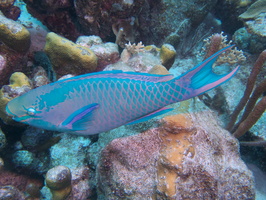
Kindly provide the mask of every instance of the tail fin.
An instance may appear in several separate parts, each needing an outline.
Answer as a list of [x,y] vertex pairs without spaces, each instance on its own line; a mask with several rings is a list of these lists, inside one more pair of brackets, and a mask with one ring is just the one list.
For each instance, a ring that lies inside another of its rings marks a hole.
[[239,66],[238,66],[233,70],[229,73],[224,75],[218,75],[212,72],[212,67],[213,63],[217,60],[218,56],[220,55],[227,50],[233,47],[233,45],[224,48],[214,54],[205,60],[201,63],[190,70],[181,76],[173,80],[175,85],[179,87],[184,88],[182,96],[182,100],[185,100],[199,95],[209,90],[214,88],[219,85],[225,82],[234,76],[239,68]]

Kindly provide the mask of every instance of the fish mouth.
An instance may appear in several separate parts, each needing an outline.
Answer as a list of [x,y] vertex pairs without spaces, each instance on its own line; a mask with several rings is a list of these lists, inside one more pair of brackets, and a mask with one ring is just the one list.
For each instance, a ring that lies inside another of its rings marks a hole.
[[6,108],[6,112],[8,115],[9,116],[13,118],[14,117],[16,117],[16,115],[10,111],[9,107],[8,106],[7,104]]
[[18,122],[22,121],[21,120],[20,117],[19,117],[12,112],[11,111],[8,106],[7,104],[6,108],[6,112],[8,116],[12,117],[12,119]]
[[26,119],[23,119],[26,117],[24,116],[18,116],[11,111],[8,105],[6,107],[6,112],[8,116],[12,117],[12,119],[18,122],[20,122]]

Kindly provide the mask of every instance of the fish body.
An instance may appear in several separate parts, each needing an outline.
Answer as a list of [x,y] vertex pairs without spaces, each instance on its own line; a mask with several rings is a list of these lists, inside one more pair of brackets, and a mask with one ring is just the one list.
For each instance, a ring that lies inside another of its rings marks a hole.
[[10,101],[7,105],[6,110],[9,115],[13,116],[14,120],[34,126],[49,130],[53,130],[63,132],[70,132],[81,135],[90,135],[99,133],[110,130],[125,124],[132,124],[148,120],[153,117],[165,113],[171,109],[164,107],[170,104],[186,100],[201,94],[217,86],[231,78],[236,72],[238,67],[228,74],[224,75],[217,75],[212,72],[212,65],[220,54],[227,50],[230,46],[218,52],[180,77],[174,78],[170,75],[154,75],[142,73],[126,72],[116,71],[92,73],[79,76],[59,81],[36,88]]

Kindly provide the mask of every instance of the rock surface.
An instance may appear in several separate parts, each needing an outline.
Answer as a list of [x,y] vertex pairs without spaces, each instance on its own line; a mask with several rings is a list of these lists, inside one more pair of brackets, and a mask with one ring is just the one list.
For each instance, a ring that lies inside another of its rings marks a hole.
[[114,199],[204,199],[254,199],[255,194],[253,183],[254,183],[253,176],[239,156],[237,140],[231,136],[228,132],[219,127],[213,115],[209,112],[199,112],[199,113],[171,116],[163,118],[161,126],[147,131],[138,135],[124,138],[119,138],[114,140],[107,145],[102,152],[101,158],[97,170],[99,191],[101,198]]

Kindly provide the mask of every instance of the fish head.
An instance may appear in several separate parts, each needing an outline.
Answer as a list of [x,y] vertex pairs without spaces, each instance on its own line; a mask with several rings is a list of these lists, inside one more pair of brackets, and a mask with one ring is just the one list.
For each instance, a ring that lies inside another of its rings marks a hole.
[[50,107],[44,106],[43,105],[44,101],[42,101],[41,95],[40,95],[38,90],[35,89],[13,99],[7,104],[6,109],[6,113],[10,116],[11,116],[13,120],[23,123],[41,128],[43,128],[47,129],[47,127],[51,127],[52,125],[51,123],[46,120],[47,110]]

